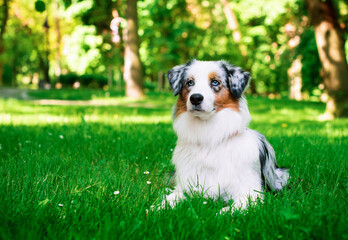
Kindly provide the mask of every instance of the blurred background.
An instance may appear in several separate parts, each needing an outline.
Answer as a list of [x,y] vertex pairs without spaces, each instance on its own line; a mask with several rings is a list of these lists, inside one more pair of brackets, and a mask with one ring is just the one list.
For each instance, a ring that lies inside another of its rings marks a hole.
[[298,0],[209,0],[82,0],[1,0],[0,16],[1,20],[0,51],[0,87],[7,87],[38,89],[85,88],[116,89],[124,92],[127,96],[138,98],[148,91],[170,91],[165,76],[166,72],[175,65],[183,63],[194,58],[201,60],[226,60],[251,72],[253,80],[250,87],[250,94],[279,98],[284,97],[298,100],[329,101],[331,96],[333,106],[332,115],[343,115],[342,107],[337,107],[338,103],[346,102],[348,93],[347,42],[348,6],[346,0],[329,0],[325,1],[313,0],[302,1]]

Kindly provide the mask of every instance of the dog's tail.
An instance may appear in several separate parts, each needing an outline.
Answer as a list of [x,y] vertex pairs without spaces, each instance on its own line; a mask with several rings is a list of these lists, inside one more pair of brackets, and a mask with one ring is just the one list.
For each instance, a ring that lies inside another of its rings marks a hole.
[[286,185],[288,181],[289,177],[289,168],[279,168],[276,162],[275,153],[273,148],[262,134],[256,132],[259,142],[259,157],[261,166],[262,180],[266,183],[268,188],[273,191],[279,191],[283,189]]

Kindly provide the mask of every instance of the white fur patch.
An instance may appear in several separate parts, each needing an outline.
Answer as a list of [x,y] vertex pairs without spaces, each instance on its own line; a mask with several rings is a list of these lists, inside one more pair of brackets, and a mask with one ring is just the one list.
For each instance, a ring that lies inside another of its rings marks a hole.
[[173,201],[176,197],[181,196],[180,192],[189,192],[193,190],[203,191],[205,196],[216,198],[221,197],[227,201],[232,197],[235,201],[237,206],[241,207],[245,206],[249,196],[254,200],[258,197],[261,190],[261,177],[257,137],[250,131],[246,127],[250,120],[249,112],[244,97],[240,101],[240,113],[229,109],[224,109],[216,113],[208,120],[202,120],[194,116],[188,112],[183,113],[174,120],[174,128],[178,136],[178,141],[173,156],[172,160],[176,167],[176,179],[177,183],[176,190],[173,194],[168,197],[168,201],[173,205]]
[[189,112],[185,112],[179,115],[174,121],[173,125],[178,137],[178,142],[193,143],[202,144],[211,146],[219,143],[226,139],[244,131],[250,121],[250,114],[247,107],[246,101],[243,97],[239,101],[239,112],[234,111],[230,109],[225,109],[213,114],[209,119],[203,120],[195,116]]

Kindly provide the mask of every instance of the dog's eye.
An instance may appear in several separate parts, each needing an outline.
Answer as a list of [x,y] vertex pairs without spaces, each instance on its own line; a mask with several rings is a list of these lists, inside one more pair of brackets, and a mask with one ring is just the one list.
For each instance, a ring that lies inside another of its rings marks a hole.
[[193,80],[188,80],[186,84],[189,86],[194,86],[194,84],[195,84]]
[[211,81],[211,85],[214,86],[219,86],[220,84],[220,82],[214,79],[214,80]]

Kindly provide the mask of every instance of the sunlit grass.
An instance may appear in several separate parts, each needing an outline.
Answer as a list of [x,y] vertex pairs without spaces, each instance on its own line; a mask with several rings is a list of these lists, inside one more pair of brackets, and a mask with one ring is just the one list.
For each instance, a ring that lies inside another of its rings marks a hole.
[[[174,102],[174,98],[168,98],[168,94],[154,94],[154,96],[141,100],[136,100],[123,97],[116,93],[114,97],[110,97],[110,92],[105,98],[105,91],[94,91],[84,90],[81,92],[74,90],[68,90],[62,91],[54,90],[52,95],[47,91],[38,92],[32,91],[28,93],[33,99],[25,102],[13,99],[3,100],[0,101],[0,123],[7,125],[11,124],[16,125],[34,125],[57,124],[77,124],[83,121],[87,122],[116,124],[131,123],[155,123],[164,122],[169,123],[171,120],[171,107]],[[37,99],[40,95],[44,99]],[[82,99],[76,100],[79,95]],[[60,92],[62,96],[58,96]],[[92,100],[88,100],[95,98],[99,98]]]
[[[275,149],[279,165],[290,167],[291,179],[290,187],[281,194],[266,193],[264,203],[251,208],[247,213],[236,212],[233,216],[216,215],[223,203],[197,197],[190,198],[172,210],[150,211],[151,207],[159,203],[174,169],[170,161],[176,138],[171,125],[171,108],[176,99],[169,93],[150,93],[147,99],[136,101],[122,98],[119,92],[111,92],[105,96],[106,91],[88,91],[63,90],[30,92],[31,100],[0,99],[0,219],[0,239],[28,239],[33,238],[64,239],[68,238],[89,239],[256,239],[346,239],[347,209],[348,119],[340,119],[329,122],[317,121],[325,106],[320,103],[291,101],[249,97],[249,105],[253,120],[251,127],[265,134]],[[70,101],[68,106],[53,102],[41,105],[43,99]]]

